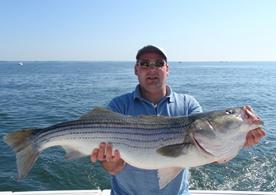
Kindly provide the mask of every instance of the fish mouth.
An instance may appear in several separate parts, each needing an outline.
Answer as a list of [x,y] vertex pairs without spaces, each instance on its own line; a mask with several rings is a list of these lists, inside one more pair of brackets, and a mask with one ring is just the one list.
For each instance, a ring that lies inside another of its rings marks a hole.
[[261,126],[264,124],[262,120],[261,120],[250,106],[245,106],[241,108],[242,112],[241,116],[243,120],[250,124],[253,124]]

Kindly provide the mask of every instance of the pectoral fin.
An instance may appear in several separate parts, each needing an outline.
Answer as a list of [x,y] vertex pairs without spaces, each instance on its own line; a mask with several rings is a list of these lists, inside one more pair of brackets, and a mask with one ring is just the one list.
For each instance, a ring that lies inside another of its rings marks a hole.
[[182,168],[174,167],[172,168],[166,168],[158,169],[159,186],[160,189],[162,189],[166,186],[183,170]]
[[63,147],[66,152],[65,157],[63,157],[67,160],[71,160],[79,158],[86,156],[86,155],[75,149],[71,148],[67,146],[63,146]]
[[173,157],[177,157],[181,155],[181,154],[185,154],[190,146],[192,144],[186,143],[180,143],[182,144],[177,144],[165,146],[161,148],[158,149],[157,152],[162,155],[164,156]]

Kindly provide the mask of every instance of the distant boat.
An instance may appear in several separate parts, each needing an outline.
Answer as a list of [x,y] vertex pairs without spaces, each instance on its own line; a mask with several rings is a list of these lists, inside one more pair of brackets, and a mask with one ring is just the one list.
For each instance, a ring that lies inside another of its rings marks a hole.
[[23,62],[19,62],[18,65],[23,66],[24,65]]

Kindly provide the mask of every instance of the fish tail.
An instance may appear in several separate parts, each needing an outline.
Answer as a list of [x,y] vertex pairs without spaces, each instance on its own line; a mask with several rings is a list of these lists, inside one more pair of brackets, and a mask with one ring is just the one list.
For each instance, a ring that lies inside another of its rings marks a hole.
[[16,154],[16,161],[17,165],[18,175],[17,180],[21,179],[26,176],[39,156],[39,152],[37,147],[35,147],[32,143],[32,138],[33,132],[37,129],[23,129],[23,130],[16,132],[10,133],[4,136],[4,142],[8,144]]

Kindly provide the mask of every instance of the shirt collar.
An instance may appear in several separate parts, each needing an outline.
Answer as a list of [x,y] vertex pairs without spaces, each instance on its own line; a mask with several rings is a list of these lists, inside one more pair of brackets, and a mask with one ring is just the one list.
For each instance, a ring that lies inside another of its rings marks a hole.
[[[167,86],[167,93],[165,97],[163,98],[168,99],[169,103],[171,103],[175,101],[175,99],[173,95],[173,92],[170,86],[167,85],[166,88]],[[139,84],[138,84],[135,89],[133,97],[134,101],[136,99],[142,100],[146,100],[142,97],[140,90],[140,88]]]
[[167,93],[166,97],[167,97],[170,103],[174,102],[175,100],[173,93],[173,92],[170,86],[167,85]]

